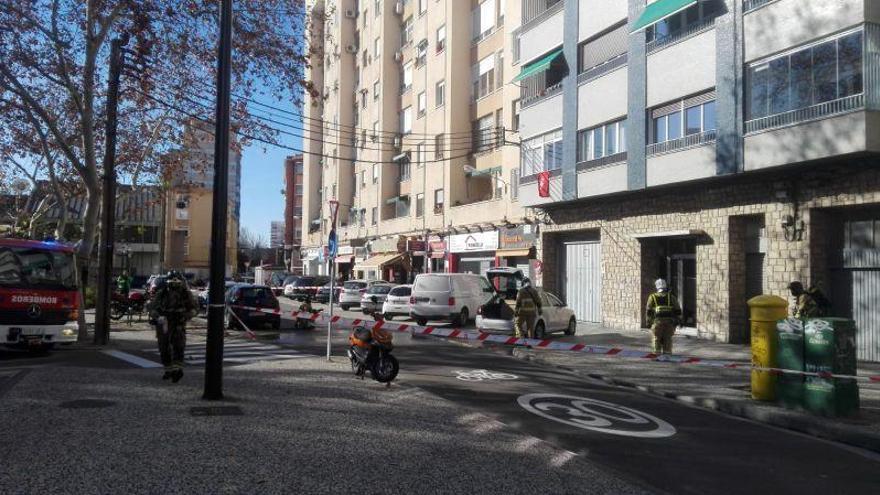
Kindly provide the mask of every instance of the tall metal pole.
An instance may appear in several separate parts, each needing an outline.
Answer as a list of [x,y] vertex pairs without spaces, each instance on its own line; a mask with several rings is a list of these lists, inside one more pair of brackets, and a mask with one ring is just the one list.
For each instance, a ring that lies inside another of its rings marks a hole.
[[227,239],[228,177],[230,118],[231,55],[232,41],[232,8],[233,0],[221,0],[220,39],[218,51],[217,88],[217,98],[215,120],[215,132],[213,200],[209,287],[208,324],[206,351],[204,400],[219,400],[223,398],[222,385],[222,371],[225,303],[224,298]]
[[112,272],[114,248],[114,234],[116,194],[115,150],[116,152],[117,113],[120,77],[124,54],[122,49],[127,42],[127,37],[114,39],[111,44],[110,64],[108,76],[107,113],[105,136],[105,152],[103,162],[102,222],[99,257],[99,274],[97,292],[94,345],[106,345],[109,340],[109,313],[111,294]]

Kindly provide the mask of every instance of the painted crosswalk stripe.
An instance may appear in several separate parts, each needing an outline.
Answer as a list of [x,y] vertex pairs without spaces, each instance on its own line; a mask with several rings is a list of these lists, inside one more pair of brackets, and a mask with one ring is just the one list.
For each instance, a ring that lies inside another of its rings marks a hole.
[[[269,361],[316,357],[313,355],[271,344],[251,342],[232,342],[224,345],[224,362],[233,363],[248,363],[260,361]],[[184,354],[184,362],[188,365],[200,365],[206,362],[206,351],[205,342],[192,342],[187,345]],[[144,349],[155,356],[159,353],[158,348]]]
[[158,363],[124,352],[117,350],[104,350],[100,352],[105,354],[127,362],[136,366],[143,368],[153,368],[162,367],[162,365]]

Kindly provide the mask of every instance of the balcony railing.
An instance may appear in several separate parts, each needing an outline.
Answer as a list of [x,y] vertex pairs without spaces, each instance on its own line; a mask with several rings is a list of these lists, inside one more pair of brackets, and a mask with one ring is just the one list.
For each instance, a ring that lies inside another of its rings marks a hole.
[[826,102],[800,109],[747,121],[745,125],[746,133],[751,133],[829,117],[865,108],[865,94],[859,94]]
[[646,44],[646,49],[648,55],[670,45],[694,36],[710,29],[714,27],[716,18],[714,17],[702,21],[686,29],[672,33],[668,35],[657,38]]
[[598,65],[581,72],[578,76],[578,83],[583,83],[597,78],[618,68],[627,64],[628,58],[628,54],[624,53],[606,61]]
[[754,10],[763,6],[777,0],[743,0],[743,8],[744,12],[748,12]]
[[521,30],[525,30],[527,24],[536,24],[550,16],[562,8],[565,3],[561,0],[524,0],[522,3],[522,13]]
[[717,137],[717,130],[709,130],[701,133],[693,134],[680,138],[653,144],[647,146],[646,151],[648,156],[678,151],[711,143],[715,141]]
[[582,161],[576,164],[576,170],[580,171],[603,167],[607,165],[626,162],[628,154],[624,151],[596,159],[584,161]]
[[561,80],[560,82],[556,84],[539,91],[537,94],[529,96],[521,100],[521,109],[532,105],[542,100],[550,97],[561,92],[563,84]]

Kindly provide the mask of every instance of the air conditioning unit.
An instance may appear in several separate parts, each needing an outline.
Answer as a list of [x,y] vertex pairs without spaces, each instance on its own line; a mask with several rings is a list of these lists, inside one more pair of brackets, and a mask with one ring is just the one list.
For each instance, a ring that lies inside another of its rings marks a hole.
[[402,62],[403,58],[403,52],[399,50],[395,52],[394,56],[394,60],[397,62]]
[[349,18],[354,19],[358,17],[358,11],[354,9],[346,9],[345,12],[345,17]]
[[356,54],[358,50],[358,49],[357,45],[353,44],[350,44],[346,45],[345,50],[346,52],[352,54]]
[[402,15],[404,10],[404,6],[402,1],[398,1],[395,3],[394,12],[398,15]]

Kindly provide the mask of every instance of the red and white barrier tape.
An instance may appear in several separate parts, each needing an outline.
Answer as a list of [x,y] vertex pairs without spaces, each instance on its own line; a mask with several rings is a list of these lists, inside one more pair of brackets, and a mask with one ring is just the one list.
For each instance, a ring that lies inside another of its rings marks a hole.
[[786,374],[846,379],[876,383],[880,383],[880,376],[858,376],[834,374],[826,372],[810,372],[753,366],[749,363],[664,354],[657,354],[640,350],[562,342],[549,339],[532,339],[445,327],[421,326],[380,320],[350,319],[335,315],[332,318],[320,312],[285,311],[241,306],[233,306],[237,309],[275,314],[294,319],[307,319],[314,322],[320,321],[325,322],[329,321],[338,327],[351,327],[363,326],[373,329],[380,329],[408,332],[415,335],[426,335],[472,341],[500,343],[506,345],[522,345],[540,349],[576,352],[609,356],[644,359],[659,362],[696,365],[732,369],[744,369],[767,372],[778,375]]

